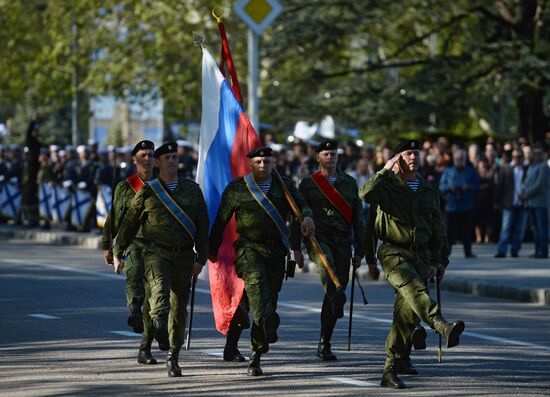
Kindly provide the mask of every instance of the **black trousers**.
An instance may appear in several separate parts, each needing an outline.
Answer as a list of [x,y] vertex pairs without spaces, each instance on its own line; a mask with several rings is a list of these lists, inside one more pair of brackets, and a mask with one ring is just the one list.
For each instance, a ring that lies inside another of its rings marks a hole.
[[447,218],[447,230],[449,249],[456,240],[460,240],[463,244],[465,257],[472,254],[471,250],[474,219],[474,211],[459,211],[455,212],[447,212],[446,216]]

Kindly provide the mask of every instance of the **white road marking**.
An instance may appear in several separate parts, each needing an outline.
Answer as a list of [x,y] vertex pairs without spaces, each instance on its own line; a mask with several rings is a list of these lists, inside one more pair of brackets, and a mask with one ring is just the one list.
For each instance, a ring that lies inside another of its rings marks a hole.
[[330,377],[326,379],[338,382],[351,385],[362,387],[377,387],[380,385],[373,383],[364,381],[356,380],[351,378],[341,377]]
[[[304,310],[316,313],[321,313],[321,308],[315,308],[307,306],[294,304],[283,302],[278,302],[278,306],[288,307],[288,308]],[[354,314],[353,317],[371,321],[376,322],[391,324],[392,320],[375,317],[362,315],[358,314]],[[343,317],[350,317],[346,312]]]
[[[29,260],[15,259],[0,259],[0,262],[4,262],[39,266],[56,270],[71,272],[75,273],[120,280],[124,280],[124,276],[109,273],[79,269],[41,262]],[[550,346],[548,346],[509,339],[497,337],[475,332],[467,331],[462,334],[466,336],[483,340],[487,340],[520,347],[525,347],[538,350],[550,351]],[[320,309],[308,306],[294,304],[283,302],[278,302],[279,306],[310,311],[308,312],[320,313]],[[380,323],[391,324],[392,320],[383,318],[354,314],[355,318],[367,320]],[[210,295],[210,290],[201,288],[196,288],[197,292]]]
[[56,316],[49,315],[45,314],[28,314],[28,316],[37,318],[41,319],[45,319],[49,320],[54,319],[60,319],[60,317]]
[[223,357],[223,353],[221,352],[215,352],[207,351],[203,351],[203,353],[210,355],[219,357]]
[[110,331],[110,333],[111,333],[124,336],[131,337],[141,337],[142,335],[140,334],[128,331]]
[[83,274],[87,275],[107,278],[121,280],[125,280],[124,275],[118,275],[113,273],[109,273],[79,269],[42,262],[31,261],[14,259],[1,259],[0,261],[13,263],[20,264],[25,264],[38,266],[45,267],[51,269],[70,272],[79,274]]

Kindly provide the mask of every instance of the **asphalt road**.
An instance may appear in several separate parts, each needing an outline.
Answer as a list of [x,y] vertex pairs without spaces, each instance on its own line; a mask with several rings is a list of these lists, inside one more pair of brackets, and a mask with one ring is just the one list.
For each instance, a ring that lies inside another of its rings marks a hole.
[[[284,285],[280,297],[279,311],[282,321],[278,341],[261,360],[266,377],[253,378],[246,376],[246,363],[226,363],[220,358],[225,340],[214,328],[207,282],[199,280],[191,349],[179,355],[184,377],[171,379],[167,377],[163,354],[154,345],[153,354],[161,362],[153,367],[136,364],[139,336],[128,331],[122,278],[103,265],[100,251],[86,248],[42,245],[20,240],[0,240],[0,395],[5,396],[76,396],[121,395],[143,396],[180,394],[198,396],[250,395],[336,396],[405,394],[411,396],[511,396],[550,395],[550,307],[444,292],[443,313],[450,320],[462,319],[467,323],[460,346],[443,352],[443,364],[437,363],[437,336],[429,331],[428,350],[413,353],[413,359],[420,375],[402,377],[409,389],[401,392],[378,387],[383,368],[385,339],[392,316],[393,291],[387,284],[363,282],[370,304],[363,306],[356,288],[352,352],[347,351],[347,316],[338,323],[332,344],[339,361],[332,363],[322,363],[314,356],[319,333],[319,310],[322,294],[317,274],[301,274]],[[244,332],[240,344],[241,351],[248,354],[248,332]]]

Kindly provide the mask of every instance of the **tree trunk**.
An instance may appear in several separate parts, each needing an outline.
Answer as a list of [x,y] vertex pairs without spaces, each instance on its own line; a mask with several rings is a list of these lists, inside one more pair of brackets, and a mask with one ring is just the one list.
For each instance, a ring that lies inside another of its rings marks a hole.
[[541,90],[532,89],[528,89],[519,95],[517,100],[519,125],[519,130],[520,136],[525,137],[530,143],[543,142],[545,137],[545,133],[548,127],[548,121],[543,112],[543,101],[544,95]]

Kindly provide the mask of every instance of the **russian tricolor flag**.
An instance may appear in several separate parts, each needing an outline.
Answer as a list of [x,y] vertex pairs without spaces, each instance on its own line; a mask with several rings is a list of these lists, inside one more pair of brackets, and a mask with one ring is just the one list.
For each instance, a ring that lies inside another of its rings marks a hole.
[[[220,71],[215,61],[207,49],[203,47],[202,70],[202,113],[199,146],[199,155],[196,179],[204,194],[211,226],[215,219],[225,187],[235,178],[248,174],[249,170],[245,155],[254,148],[262,145],[260,140],[242,107],[235,97],[228,83]],[[244,283],[235,273],[233,262],[234,258],[233,243],[237,238],[235,218],[226,227],[223,243],[218,253],[218,263],[209,262],[208,270],[213,308],[217,328],[221,333],[226,334],[232,318],[243,295]]]

